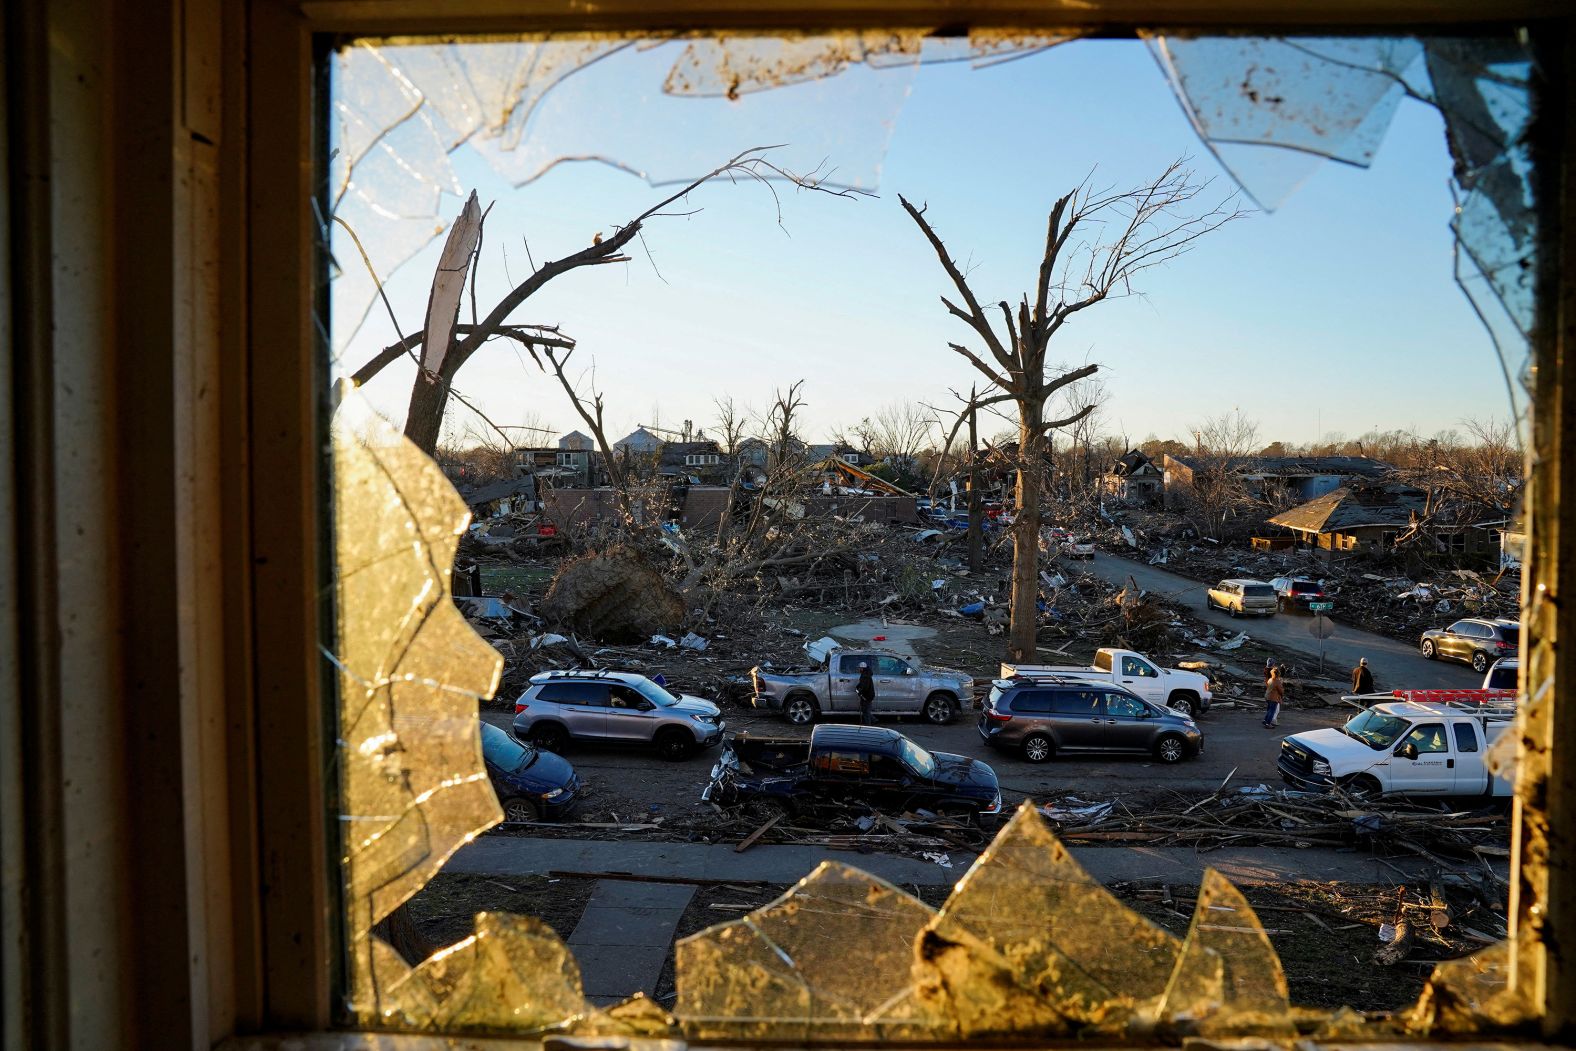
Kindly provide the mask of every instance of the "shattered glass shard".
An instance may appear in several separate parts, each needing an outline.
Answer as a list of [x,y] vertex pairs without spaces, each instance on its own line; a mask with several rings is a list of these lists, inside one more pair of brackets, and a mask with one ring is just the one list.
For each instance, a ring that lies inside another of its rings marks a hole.
[[1141,1005],[1150,1011],[1165,990],[1181,950],[1176,938],[1125,907],[1073,860],[1031,804],[1025,803],[970,869],[922,937],[916,971],[920,978],[920,995],[940,1017],[951,1017],[965,1037],[996,1033],[1067,1035],[1088,1031],[1117,1032],[1127,1029]]
[[680,1036],[677,1020],[653,1000],[642,993],[637,993],[627,999],[604,1009],[593,1009],[574,1023],[569,1030],[572,1035],[625,1036],[653,1039],[676,1038]]
[[922,902],[880,879],[840,863],[824,862],[777,900],[737,920],[714,926],[679,942],[675,954],[677,998],[675,1010],[689,1038],[768,1036],[792,1039],[904,1038],[933,1037],[934,1020],[914,998],[912,966],[918,933],[936,913]]
[[916,31],[870,31],[822,36],[787,37],[705,38],[689,42],[670,69],[662,88],[666,94],[737,99],[741,95],[839,74],[849,66],[880,56],[882,66],[919,62],[924,34]]
[[1212,868],[1206,870],[1197,897],[1195,913],[1158,1014],[1159,1025],[1188,1034],[1217,1035],[1226,1033],[1289,1037],[1295,1035],[1286,981],[1278,956],[1250,904],[1229,881]]
[[567,946],[554,931],[537,919],[505,913],[481,913],[475,917],[475,932],[410,969],[391,952],[380,952],[377,979],[382,1008],[381,1021],[409,1028],[538,1031],[566,1025],[588,1010],[582,992],[578,967]]
[[1536,1017],[1523,983],[1520,993],[1509,985],[1516,942],[1507,939],[1466,957],[1438,963],[1414,1006],[1407,1016],[1408,1028],[1417,1033],[1470,1033],[1514,1027]]
[[476,705],[495,690],[503,661],[477,634],[450,599],[449,574],[459,535],[468,521],[466,506],[434,463],[370,411],[353,429],[347,419],[364,405],[352,394],[340,408],[334,434],[337,639],[329,658],[338,675],[340,696],[340,763],[345,911],[352,962],[354,1010],[376,1016],[379,1012],[373,986],[372,927],[424,886],[458,847],[503,818],[482,762]]

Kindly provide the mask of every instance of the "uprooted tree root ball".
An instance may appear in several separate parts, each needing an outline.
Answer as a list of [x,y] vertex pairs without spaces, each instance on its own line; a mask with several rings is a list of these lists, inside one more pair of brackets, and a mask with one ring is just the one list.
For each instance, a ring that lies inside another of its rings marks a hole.
[[564,563],[554,577],[543,602],[542,611],[548,617],[590,637],[618,643],[643,641],[653,635],[674,629],[686,616],[684,599],[666,583],[662,575],[630,548],[616,545],[599,552],[591,552]]

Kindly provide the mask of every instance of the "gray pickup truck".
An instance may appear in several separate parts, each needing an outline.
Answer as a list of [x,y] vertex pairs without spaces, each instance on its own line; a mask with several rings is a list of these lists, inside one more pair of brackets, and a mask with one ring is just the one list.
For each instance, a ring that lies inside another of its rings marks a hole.
[[828,637],[804,647],[816,664],[779,671],[755,667],[751,671],[755,708],[779,711],[790,724],[806,725],[823,715],[857,714],[861,707],[855,691],[860,663],[869,663],[875,686],[874,712],[879,716],[919,715],[935,725],[951,722],[963,705],[973,700],[973,678],[958,670],[925,666],[917,657],[877,648],[845,649]]

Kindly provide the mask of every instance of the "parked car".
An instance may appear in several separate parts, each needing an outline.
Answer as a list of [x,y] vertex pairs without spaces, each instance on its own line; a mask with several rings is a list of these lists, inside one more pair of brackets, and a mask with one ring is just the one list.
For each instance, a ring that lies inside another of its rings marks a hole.
[[1420,639],[1420,651],[1426,659],[1442,658],[1469,663],[1477,673],[1485,673],[1492,662],[1500,658],[1518,654],[1520,625],[1517,621],[1502,619],[1495,620],[1468,618],[1456,622],[1445,628],[1436,628],[1425,631]]
[[1293,607],[1307,608],[1310,603],[1329,601],[1323,586],[1316,581],[1301,577],[1277,577],[1268,582],[1276,595],[1279,609],[1284,610]]
[[563,752],[573,740],[654,746],[659,756],[681,761],[697,749],[719,744],[725,725],[717,705],[700,697],[674,695],[663,686],[638,673],[611,671],[546,671],[533,676],[528,687],[515,704],[514,736],[551,752]]
[[1212,684],[1208,677],[1198,672],[1164,668],[1150,658],[1134,651],[1114,648],[1102,648],[1096,651],[1093,664],[1086,666],[1058,665],[1017,665],[1003,662],[1000,667],[1000,676],[1006,680],[1017,676],[1071,678],[1115,684],[1152,703],[1172,708],[1192,717],[1208,711],[1212,697]]
[[730,804],[747,798],[774,798],[791,809],[796,803],[827,799],[836,801],[861,800],[893,813],[923,809],[945,814],[996,815],[1003,809],[997,776],[988,764],[962,755],[929,751],[898,732],[884,727],[825,724],[814,727],[809,739],[756,738],[747,733],[738,734],[726,745],[701,798]]
[[562,820],[578,803],[580,785],[573,767],[561,757],[515,740],[505,731],[484,721],[480,726],[484,765],[507,821]]
[[889,716],[920,715],[937,726],[951,722],[965,701],[973,701],[973,677],[955,669],[926,666],[918,657],[882,649],[845,649],[828,637],[805,645],[814,665],[780,671],[757,666],[751,670],[755,708],[779,711],[790,724],[806,725],[825,715],[858,714],[861,706],[855,691],[861,662],[869,664],[875,683],[874,714]]
[[1029,762],[1044,762],[1059,754],[1100,753],[1150,754],[1163,763],[1174,763],[1203,752],[1203,737],[1191,716],[1149,702],[1120,687],[1099,685],[1088,681],[1057,677],[1022,677],[995,681],[977,725],[982,739],[993,747],[1018,749]]
[[1223,610],[1233,617],[1243,615],[1257,615],[1272,616],[1278,611],[1279,603],[1275,591],[1268,583],[1249,579],[1232,578],[1223,580],[1206,592],[1205,607]]
[[1507,690],[1514,691],[1519,688],[1519,657],[1507,657],[1495,661],[1486,674],[1482,686],[1486,690]]
[[1093,559],[1097,551],[1096,544],[1092,540],[1082,538],[1064,541],[1061,546],[1061,552],[1069,558]]
[[[1283,740],[1278,767],[1286,783],[1304,790],[1327,790],[1336,786],[1358,798],[1401,795],[1509,796],[1511,782],[1488,769],[1484,757],[1488,748],[1514,721],[1516,707],[1513,696],[1465,698],[1454,696],[1478,691],[1418,691],[1401,691],[1412,698],[1374,704],[1341,726],[1294,734]],[[1423,700],[1432,695],[1455,699]]]

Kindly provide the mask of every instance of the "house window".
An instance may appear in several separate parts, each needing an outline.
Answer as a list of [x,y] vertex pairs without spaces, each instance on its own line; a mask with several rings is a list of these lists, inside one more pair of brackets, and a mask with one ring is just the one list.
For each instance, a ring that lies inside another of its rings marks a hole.
[[[414,750],[403,755],[386,750],[386,744],[396,735],[375,719],[370,718],[364,732],[343,735],[342,739],[357,746],[347,750],[347,784],[358,778],[366,783],[366,794],[379,809],[346,809],[347,827],[359,833],[364,826],[379,836],[361,834],[354,847],[369,856],[364,860],[351,854],[349,887],[345,896],[351,906],[352,935],[360,937],[359,945],[365,946],[378,936],[372,926],[387,913],[375,912],[405,887],[393,885],[415,883],[414,873],[416,865],[427,865],[449,845],[442,837],[467,840],[476,833],[485,829],[495,807],[489,807],[484,793],[474,798],[466,795],[480,784],[476,779],[451,778],[408,800],[399,795],[399,791],[415,788],[409,773],[419,759]],[[455,977],[465,978],[464,966],[483,967],[485,962],[480,951],[472,962],[467,955],[471,950],[467,947],[446,961],[440,956],[441,967],[427,969],[436,973],[405,978],[390,954],[384,953],[378,966],[394,975],[399,980],[376,983],[380,988],[357,989],[354,1009],[363,1017],[386,1019],[395,1018],[406,1027],[419,1029],[457,1022],[485,1028],[516,1026],[528,1027],[532,1017],[519,1014],[524,997],[503,995],[514,991],[500,983],[495,997],[478,996],[465,1005],[466,1009],[495,1010],[496,1014],[467,1014],[458,1019],[448,1014],[423,1015],[426,1005],[437,1002],[449,992]],[[897,932],[902,936],[893,940],[896,946],[889,954],[889,967],[871,969],[864,983],[881,992],[881,996],[868,1004],[854,1004],[858,1009],[851,1017],[869,1017],[893,1004],[905,1002],[905,984],[911,973],[913,936],[929,918],[921,911],[916,916],[913,926]],[[1166,959],[1168,953],[1176,953],[1180,965],[1182,949],[1162,940],[1139,941],[1144,938],[1159,939],[1151,930],[1117,909],[1111,909],[1096,926],[1102,931],[1113,929],[1130,932],[1131,938],[1115,937],[1103,943],[1099,952],[1091,952],[1092,943],[1077,931],[1069,930],[1064,947],[1081,955],[1092,966],[1110,945],[1112,954],[1131,946],[1136,953],[1153,953],[1153,959]],[[475,660],[450,662],[455,671],[445,666],[445,674],[470,676],[462,682],[453,678],[442,680],[443,689],[460,698],[472,721],[475,714],[470,695],[480,689],[473,681],[495,680],[498,669],[479,656]],[[365,819],[402,819],[404,814],[419,815],[421,822],[412,821],[424,838],[419,844],[421,851],[411,850],[410,869],[396,868],[407,861],[404,856],[394,854],[395,848],[407,845],[405,839],[382,835],[383,829],[355,824]],[[515,955],[524,955],[524,951],[548,953],[537,941],[538,936],[522,927],[511,928],[494,920],[496,926],[483,931],[480,935],[495,937],[498,944],[507,949],[512,938],[521,942]],[[787,1000],[779,1004],[735,1004],[737,1008],[750,1007],[752,1023],[779,1018],[786,1024],[802,1022],[802,1008]],[[347,682],[346,695],[354,696],[357,690],[369,695],[367,705],[346,705],[346,711],[369,711],[374,703],[388,703],[381,682],[369,673]],[[695,985],[717,990],[746,983],[729,980],[728,967],[748,967],[747,962],[731,963],[726,952],[717,952],[708,963],[708,980]],[[820,771],[827,774],[863,774],[865,757],[857,752],[834,752],[821,757]],[[1025,856],[1040,856],[1048,853],[1035,841],[1038,817],[1029,809],[1013,832],[1036,850],[1021,851]],[[476,804],[453,819],[428,821],[425,809],[430,803],[435,811],[450,805],[459,810],[461,804]],[[713,453],[689,453],[683,459],[685,467],[704,467],[720,463],[720,457]],[[1112,967],[1113,971],[1164,970],[1135,954],[1129,967]],[[1146,996],[1159,997],[1167,985],[1151,972],[1145,979]],[[457,648],[469,645],[473,640],[459,632],[432,641]],[[1357,536],[1337,534],[1333,539],[1339,550],[1353,550],[1357,545]],[[420,772],[424,775],[450,774],[454,769],[442,769],[438,763],[426,762]],[[388,507],[393,501],[385,499],[343,503],[357,507]],[[695,1011],[687,1016],[703,1027],[716,1017],[714,1013]],[[412,680],[419,685],[402,691],[397,703],[409,704],[409,695],[416,694],[422,681],[418,672]],[[857,465],[862,457],[856,452],[845,452],[837,455],[844,463]],[[1026,896],[1031,896],[1044,881],[1024,880],[1022,890]],[[988,957],[970,961],[964,953],[960,960],[970,966],[989,966]],[[370,972],[362,960],[356,959],[358,981]],[[1047,906],[1044,927],[1055,927],[1057,918]],[[419,601],[431,601],[432,589],[414,591]],[[444,762],[461,762],[463,748],[454,748],[457,758],[444,756]],[[412,745],[433,751],[430,742],[417,741],[413,736]],[[777,955],[793,966],[792,955],[779,949]],[[366,560],[341,558],[341,564],[360,565]],[[576,986],[563,995],[566,1001],[579,996]],[[545,970],[535,976],[548,986],[550,976]],[[829,909],[825,922],[828,926],[839,918]],[[442,534],[448,523],[439,521],[435,533]],[[432,611],[439,614],[448,611],[440,602]],[[682,973],[686,965],[681,953],[677,969]],[[900,1025],[905,1023],[903,1016],[887,1016]],[[362,666],[345,661],[346,669],[358,669]],[[543,1015],[543,1021],[556,1023],[558,1018]],[[581,1004],[574,1001],[569,1009],[579,1012]],[[1011,981],[1015,975],[1005,973],[1000,980]],[[365,528],[360,535],[372,536],[375,531]],[[1179,971],[1179,976],[1191,982],[1193,977]],[[366,474],[376,483],[375,472],[365,470]],[[852,922],[852,915],[858,910],[850,910],[845,922]],[[388,725],[397,725],[391,711]],[[674,1013],[684,1015],[683,1004]],[[347,609],[352,608],[353,602],[341,603]],[[637,504],[634,513],[638,518],[641,509]],[[1211,907],[1203,904],[1201,890],[1200,909]],[[386,1001],[375,1000],[379,996],[388,996]],[[1084,916],[1086,923],[1097,917]],[[381,635],[371,641],[381,643]],[[861,893],[876,893],[867,888]],[[823,941],[825,932],[817,931]],[[555,995],[562,990],[549,989]],[[408,988],[401,988],[408,980]]]
[[561,451],[557,453],[556,462],[558,467],[573,468],[577,466],[575,452],[570,452]]
[[1465,554],[1467,549],[1467,539],[1464,532],[1454,532],[1447,536],[1448,551],[1452,554]]

